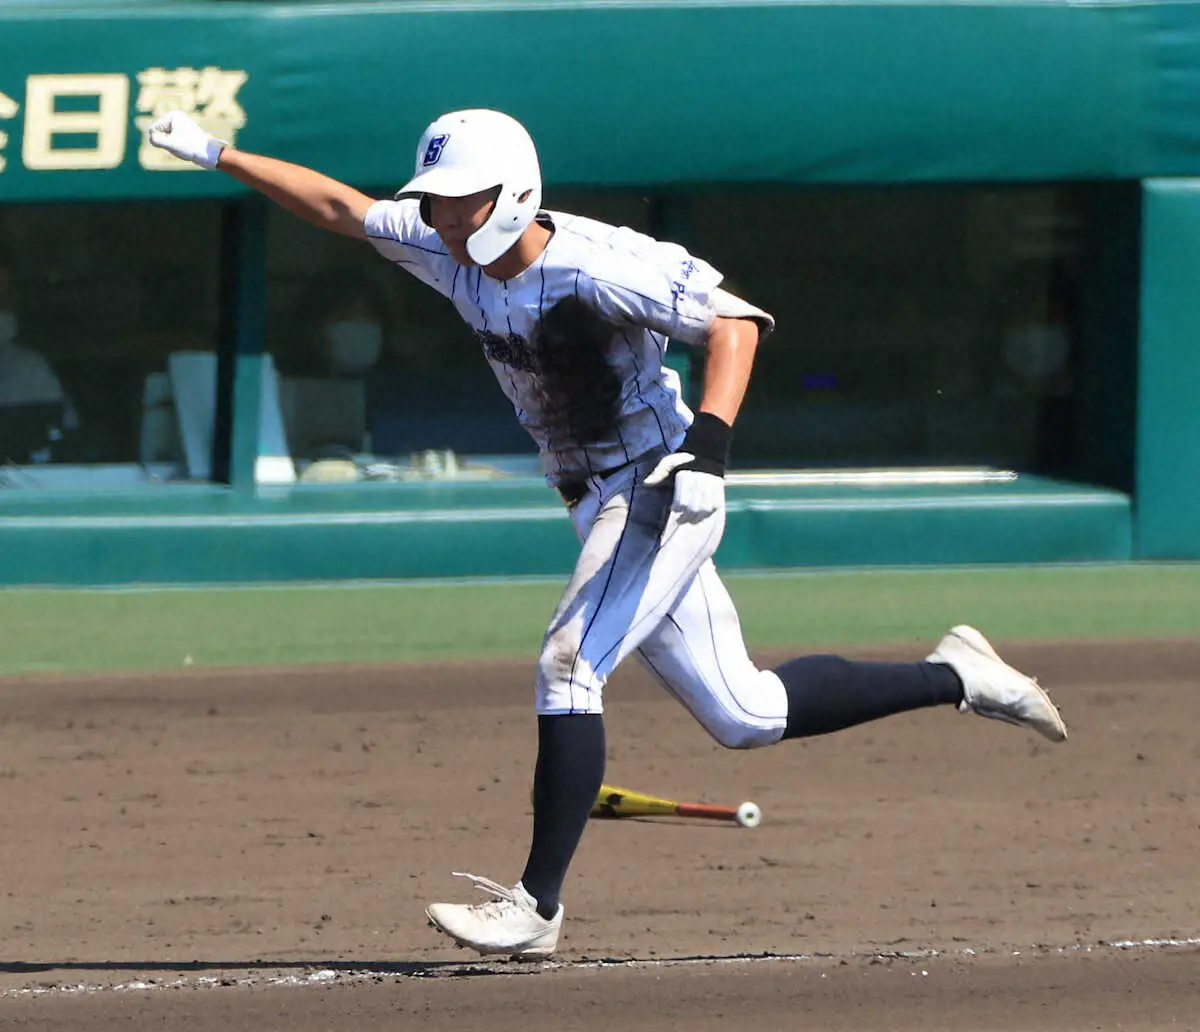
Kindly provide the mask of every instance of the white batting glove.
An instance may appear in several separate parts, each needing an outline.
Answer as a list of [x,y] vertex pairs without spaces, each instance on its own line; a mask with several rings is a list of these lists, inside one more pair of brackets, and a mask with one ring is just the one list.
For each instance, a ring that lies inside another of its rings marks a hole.
[[672,508],[684,522],[699,522],[725,507],[724,478],[731,428],[717,417],[705,412],[699,412],[679,451],[664,456],[643,482],[652,488],[674,480],[674,493]]
[[228,143],[212,136],[182,111],[173,111],[165,116],[156,120],[150,127],[148,134],[151,144],[161,148],[178,157],[207,169],[216,168],[221,152]]
[[723,508],[725,503],[724,482],[722,476],[686,469],[676,470],[676,464],[685,464],[695,458],[687,453],[677,452],[664,457],[643,482],[649,486],[658,486],[674,476],[674,493],[672,508],[684,522],[699,522]]

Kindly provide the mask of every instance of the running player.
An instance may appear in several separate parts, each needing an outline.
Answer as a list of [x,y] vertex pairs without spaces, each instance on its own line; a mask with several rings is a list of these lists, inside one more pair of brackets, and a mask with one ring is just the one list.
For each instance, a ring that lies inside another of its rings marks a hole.
[[[228,146],[176,111],[150,127],[151,143],[208,168],[218,168],[317,226],[369,241],[382,255],[448,298],[479,339],[484,355],[540,452],[547,482],[561,494],[582,545],[577,565],[548,627],[535,673],[539,748],[533,775],[533,839],[521,879],[513,886],[466,874],[493,898],[474,904],[434,903],[426,911],[433,924],[461,944],[486,954],[544,958],[557,948],[563,916],[560,892],[603,778],[606,752],[602,697],[608,675],[633,653],[721,745],[752,748],[837,730],[918,707],[946,705],[1029,728],[1056,742],[1068,733],[1057,709],[1036,682],[1004,663],[978,631],[963,625],[949,630],[925,662],[869,663],[822,655],[800,657],[771,670],[757,668],[746,653],[736,610],[711,561],[725,527],[724,476],[733,427],[748,384],[757,345],[775,326],[771,315],[720,288],[722,274],[684,248],[585,218],[541,208],[541,178],[535,146],[525,128],[504,113],[475,109],[444,114],[427,128],[416,149],[415,175],[392,200],[376,200],[313,170]],[[706,348],[703,391],[695,414],[682,401],[679,377],[663,361],[667,340]]]

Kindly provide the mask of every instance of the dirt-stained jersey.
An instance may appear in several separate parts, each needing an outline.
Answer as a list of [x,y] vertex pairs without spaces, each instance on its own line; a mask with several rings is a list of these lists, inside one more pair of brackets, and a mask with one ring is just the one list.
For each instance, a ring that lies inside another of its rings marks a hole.
[[[538,445],[548,482],[555,484],[620,467],[656,447],[675,450],[693,416],[683,402],[679,375],[663,362],[668,339],[685,344],[702,344],[717,314],[747,314],[725,310],[733,298],[718,288],[722,275],[679,245],[664,243],[630,229],[560,212],[541,212],[537,218],[553,233],[546,248],[528,268],[510,280],[492,280],[480,267],[461,267],[420,217],[418,200],[377,201],[364,219],[368,238],[381,254],[450,299],[481,341],[483,351],[520,421]],[[769,315],[739,303],[768,330],[772,324]]]

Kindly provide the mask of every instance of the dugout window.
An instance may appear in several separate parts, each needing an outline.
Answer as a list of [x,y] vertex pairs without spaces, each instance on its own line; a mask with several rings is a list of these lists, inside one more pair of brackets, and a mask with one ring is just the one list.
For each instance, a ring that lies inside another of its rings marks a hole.
[[[0,487],[120,487],[160,480],[208,479],[210,457],[206,452],[202,466],[188,469],[169,376],[172,354],[216,355],[218,333],[221,206],[218,202],[145,202],[136,204],[21,204],[0,206],[0,452]],[[210,421],[216,404],[212,384],[194,399]]]
[[[681,242],[726,274],[725,286],[775,314],[779,328],[759,352],[750,392],[739,419],[733,464],[740,468],[985,466],[1089,481],[1130,489],[1136,359],[1137,183],[1106,183],[751,190],[619,191],[547,187],[544,204]],[[267,346],[280,373],[283,414],[293,458],[301,475],[324,459],[350,459],[359,480],[370,463],[401,478],[439,474],[442,460],[422,468],[430,453],[484,457],[505,472],[537,473],[532,443],[518,426],[471,334],[444,298],[388,263],[362,242],[321,232],[273,207],[268,216],[269,310]],[[329,331],[332,321],[359,323],[359,337],[337,349]],[[703,371],[692,362],[692,401]],[[668,358],[684,371],[688,362],[673,349]]]
[[[1109,183],[749,190],[617,191],[547,187],[544,204],[677,240],[725,272],[727,287],[775,314],[779,329],[760,351],[736,436],[735,467],[988,465],[1131,488],[1136,384],[1139,184]],[[178,202],[0,205],[0,360],[0,444],[3,487],[110,485],[212,479],[211,427],[217,405],[212,373],[219,347],[230,334],[227,202]],[[279,375],[278,404],[298,473],[323,458],[353,458],[359,475],[376,459],[398,476],[440,472],[444,453],[492,457],[503,472],[537,473],[536,457],[470,333],[444,298],[383,260],[365,243],[319,231],[271,205],[267,213],[267,351]],[[185,430],[171,356],[196,358],[187,405],[199,412],[199,433]],[[57,413],[52,439],[31,441],[43,402]],[[341,335],[335,357],[330,323],[356,323],[356,334]]]
[[727,273],[727,287],[774,313],[778,330],[758,353],[753,381],[738,426],[735,460],[739,466],[830,467],[982,466],[1130,486],[1136,343],[1136,183],[882,188],[830,188],[780,192],[701,193],[688,197],[688,246]]
[[[726,273],[726,287],[773,312],[779,328],[759,352],[751,389],[739,419],[733,463],[740,468],[984,466],[1094,482],[1128,490],[1131,485],[1137,326],[1137,183],[1053,184],[664,192],[547,189],[544,204],[679,241]],[[420,475],[421,456],[429,451],[488,457],[508,471],[536,473],[532,444],[517,425],[470,333],[446,300],[356,241],[321,233],[276,209],[269,216],[270,309],[268,346],[281,373],[288,437],[299,469],[322,458],[382,459],[404,475]],[[369,367],[353,371],[333,360],[328,325],[333,316],[380,324],[379,344],[360,340]]]

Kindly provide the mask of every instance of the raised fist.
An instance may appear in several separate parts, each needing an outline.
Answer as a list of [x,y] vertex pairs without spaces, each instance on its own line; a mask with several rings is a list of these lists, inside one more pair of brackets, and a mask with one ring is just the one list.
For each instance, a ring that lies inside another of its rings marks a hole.
[[183,111],[173,111],[153,122],[149,129],[148,134],[151,144],[163,149],[180,158],[207,169],[216,168],[222,150],[228,143],[212,136]]

